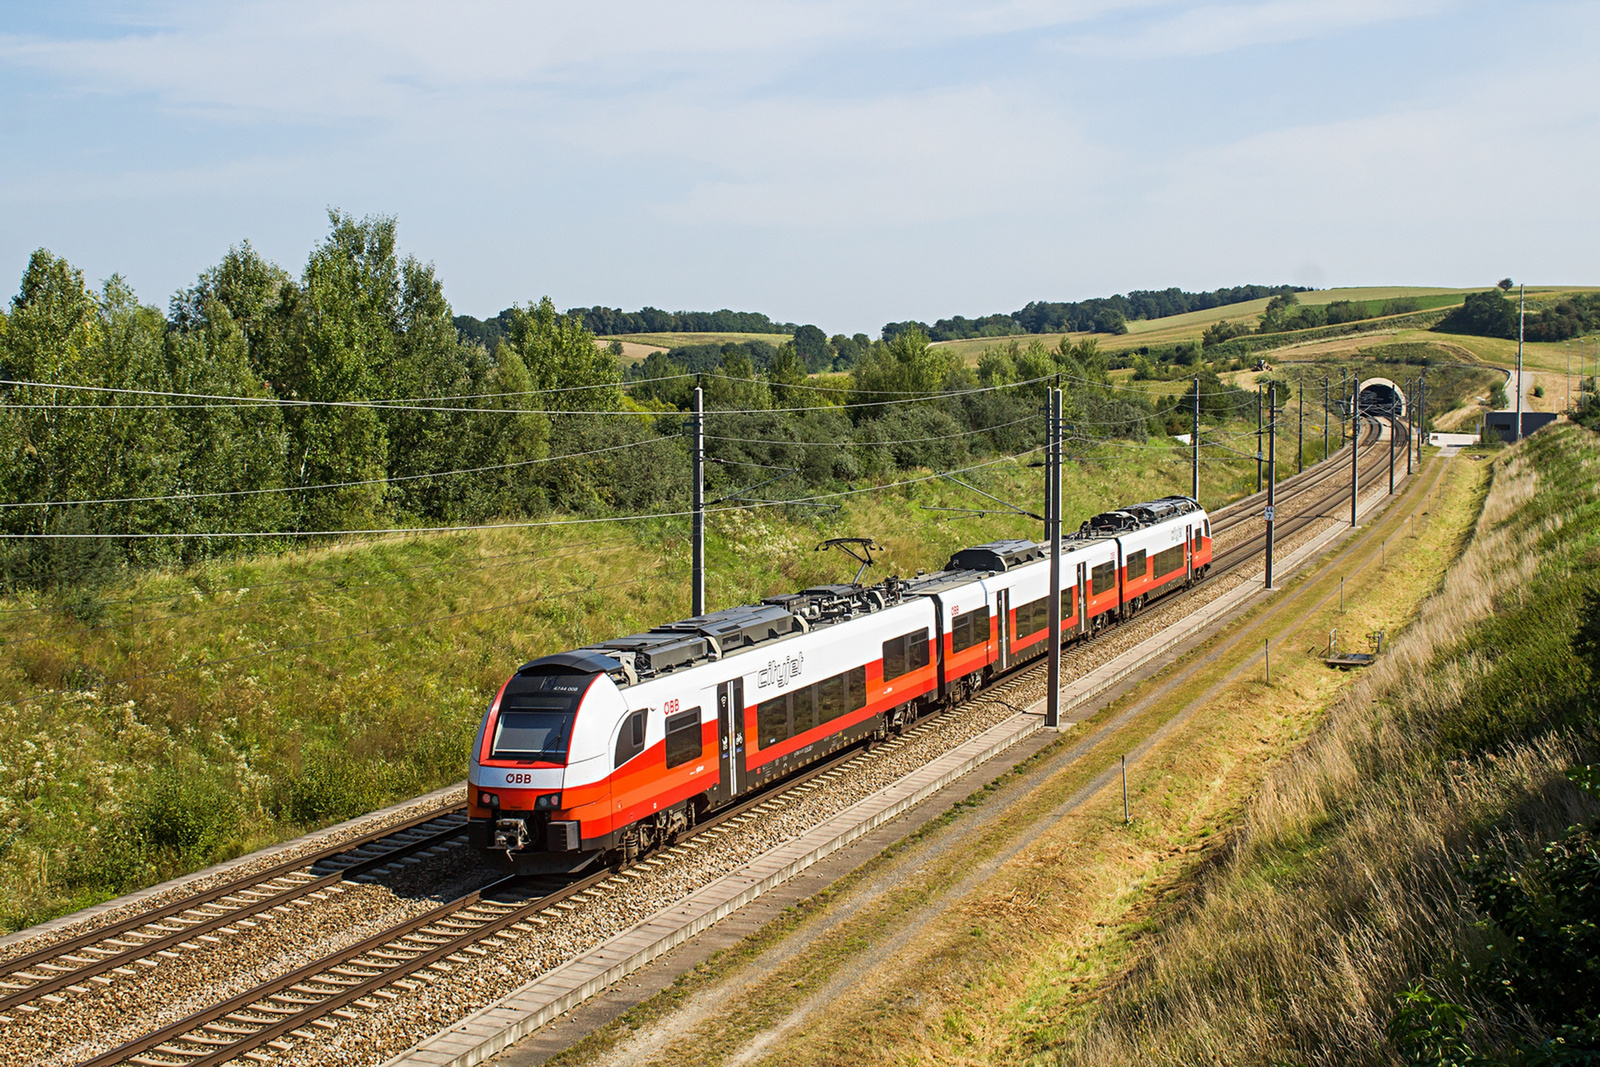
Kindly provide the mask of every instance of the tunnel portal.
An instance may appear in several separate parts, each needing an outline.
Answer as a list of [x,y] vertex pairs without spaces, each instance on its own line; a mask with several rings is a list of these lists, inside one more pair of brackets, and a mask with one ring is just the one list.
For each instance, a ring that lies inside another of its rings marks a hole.
[[1386,378],[1372,378],[1361,381],[1359,393],[1361,412],[1375,414],[1391,414],[1404,417],[1407,413],[1407,399],[1398,385]]

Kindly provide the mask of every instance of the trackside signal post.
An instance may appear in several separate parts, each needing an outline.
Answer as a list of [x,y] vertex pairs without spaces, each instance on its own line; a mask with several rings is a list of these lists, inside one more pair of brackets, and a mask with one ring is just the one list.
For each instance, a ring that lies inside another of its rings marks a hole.
[[1046,479],[1046,535],[1050,547],[1048,619],[1048,632],[1051,636],[1048,655],[1045,727],[1054,729],[1060,726],[1061,593],[1061,536],[1062,390],[1053,387],[1049,392]]

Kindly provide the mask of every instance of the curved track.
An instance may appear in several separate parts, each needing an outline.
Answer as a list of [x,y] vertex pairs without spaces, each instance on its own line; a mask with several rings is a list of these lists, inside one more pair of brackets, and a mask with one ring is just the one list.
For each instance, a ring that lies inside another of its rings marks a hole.
[[[649,861],[638,870],[600,872],[565,885],[505,877],[83,1062],[84,1067],[130,1062],[147,1067],[200,1067],[289,1047],[285,1039],[312,1039],[353,1007],[374,1008],[398,995],[387,986],[409,991],[486,951],[480,946],[542,926],[544,913],[581,907],[583,898],[649,875]],[[21,1004],[115,970],[134,958],[151,955],[405,857],[447,845],[464,834],[464,811],[454,808],[425,814],[342,845],[282,863],[185,900],[111,924],[8,961],[0,1007]],[[1278,536],[1283,539],[1329,516],[1349,495],[1349,447],[1277,486]],[[731,831],[750,818],[816,788],[866,755],[854,748],[728,808],[680,836],[681,840],[721,827]],[[1015,708],[1008,696],[1029,702],[1043,683],[1044,661],[1035,659],[988,686],[961,707],[994,703]],[[1258,555],[1265,532],[1221,549],[1206,580],[1154,602],[1161,609],[1173,608]],[[1212,515],[1214,536],[1259,519],[1263,493],[1220,509]],[[1374,418],[1358,443],[1364,482],[1383,469],[1388,457]],[[929,716],[884,748],[906,744],[943,716]],[[1092,656],[1102,640],[1080,644],[1074,651]]]
[[132,962],[160,953],[322,890],[338,882],[357,877],[404,858],[447,845],[466,834],[465,806],[425,812],[403,823],[378,829],[351,841],[290,859],[149,911],[140,912],[5,961],[0,977],[0,1012],[117,971]]

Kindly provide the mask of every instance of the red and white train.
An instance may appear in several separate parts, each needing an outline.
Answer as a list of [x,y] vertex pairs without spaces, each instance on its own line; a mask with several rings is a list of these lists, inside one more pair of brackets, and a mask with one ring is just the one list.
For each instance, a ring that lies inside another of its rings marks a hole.
[[[1030,541],[998,541],[957,552],[943,571],[873,585],[828,585],[712,613],[526,663],[500,688],[484,717],[469,761],[469,829],[472,846],[504,857],[517,872],[576,871],[597,862],[627,861],[670,840],[710,811],[855,742],[896,732],[928,709],[962,700],[991,680],[1048,649],[1049,549]],[[1062,544],[1061,641],[1083,640],[1140,610],[1149,600],[1203,578],[1213,558],[1209,519],[1196,500],[1170,497],[1096,515]]]

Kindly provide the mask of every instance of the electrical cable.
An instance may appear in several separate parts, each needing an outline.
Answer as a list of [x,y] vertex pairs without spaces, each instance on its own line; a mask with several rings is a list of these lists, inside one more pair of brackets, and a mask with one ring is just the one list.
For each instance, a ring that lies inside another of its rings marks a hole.
[[231,497],[393,484],[417,480],[512,469],[617,451],[670,439],[656,437],[579,452],[474,468],[303,486],[290,486],[255,489],[138,497],[87,499],[58,501],[0,503],[0,509],[31,507],[73,506],[197,500],[224,497]]
[[950,434],[917,438],[899,438],[881,441],[872,440],[800,441],[780,439],[751,438],[735,437],[707,434],[704,440],[759,444],[810,446],[850,446],[877,447],[947,440],[984,433],[1017,425],[1037,422],[1040,416],[1030,416],[991,426]]
[[[572,416],[616,416],[649,417],[668,415],[683,416],[684,412],[632,411],[613,409],[589,410],[505,408],[447,407],[376,401],[317,401],[274,398],[211,397],[206,394],[188,394],[149,390],[15,381],[2,384],[100,393],[150,395],[207,400],[218,399],[226,403],[182,404],[114,404],[0,403],[0,409],[27,410],[70,410],[84,412],[135,410],[190,410],[233,407],[308,407],[472,414]],[[832,411],[927,402],[1018,387],[1046,380],[1046,376],[1012,383],[932,393],[897,399],[797,407],[741,409],[707,409],[706,415],[801,413],[819,411]]]
[[[560,545],[550,549],[542,548],[474,557],[468,560],[455,560],[398,567],[385,567],[384,574],[409,574],[433,570],[459,570],[477,566],[484,562],[536,556],[547,551],[556,551],[574,546]],[[349,574],[332,574],[254,583],[247,587],[251,591],[262,589],[330,582],[349,581]],[[104,606],[131,605],[169,601],[203,591],[194,588],[191,581],[191,590],[174,592],[156,596],[132,597],[99,601]],[[56,610],[56,605],[36,605],[27,607],[0,608],[0,617]],[[607,547],[635,543],[632,537],[617,537],[603,540],[583,542],[587,546]],[[249,559],[220,560],[214,558],[197,565],[250,566],[253,561]],[[92,572],[101,568],[81,568],[76,570],[47,572],[52,576],[69,576]],[[369,542],[373,546],[381,546],[383,541]]]
[[[434,534],[581,525],[614,522],[644,521],[692,516],[692,510],[614,516],[428,527],[401,527],[308,531],[216,531],[186,532],[168,531],[113,533],[0,533],[0,540],[154,540],[370,536]],[[806,502],[810,500],[917,483],[927,478],[916,478],[864,489],[791,500],[760,502],[759,507]],[[1035,448],[1012,456],[1006,456],[976,466],[985,466],[1039,450]],[[739,508],[706,509],[707,514]]]
[[[648,574],[613,582],[563,590],[486,607],[458,611],[404,623],[372,628],[336,637],[280,646],[264,651],[217,659],[209,659],[177,667],[131,675],[107,681],[87,691],[102,690],[134,682],[245,662],[386,633],[419,628],[444,621],[529,605],[557,596],[578,595],[596,590],[634,584],[648,579],[664,577],[659,574]],[[0,706],[14,706],[43,696],[60,695],[63,690],[36,692],[22,697],[0,700]]]
[[[300,600],[299,596],[293,594],[246,601],[238,601],[193,611],[123,620],[119,622],[98,624],[64,632],[41,634],[8,640],[7,647],[13,647],[68,637],[80,637],[126,629],[139,626],[169,623],[227,611],[251,609],[274,604]],[[614,551],[628,546],[626,539],[619,539],[607,547],[587,547],[580,551],[542,555],[539,560],[582,558]],[[382,581],[367,581],[349,584],[342,588],[367,589],[386,584],[396,584],[408,580],[408,574],[386,576]],[[522,561],[507,559],[499,562],[484,564],[482,569],[487,570],[518,565]]]

